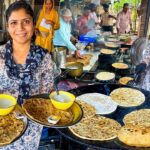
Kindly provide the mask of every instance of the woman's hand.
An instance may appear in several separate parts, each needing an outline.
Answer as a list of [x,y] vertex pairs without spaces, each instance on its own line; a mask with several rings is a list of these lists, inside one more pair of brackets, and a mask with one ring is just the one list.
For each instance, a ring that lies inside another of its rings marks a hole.
[[44,23],[49,24],[53,27],[54,26],[54,22],[50,20],[46,20],[46,22]]

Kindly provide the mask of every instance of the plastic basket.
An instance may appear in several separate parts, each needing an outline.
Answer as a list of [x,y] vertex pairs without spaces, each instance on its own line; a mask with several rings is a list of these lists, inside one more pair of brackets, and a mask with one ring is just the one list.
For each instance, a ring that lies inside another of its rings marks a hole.
[[80,41],[82,42],[95,43],[97,39],[97,37],[88,37],[84,35],[80,35],[79,38]]

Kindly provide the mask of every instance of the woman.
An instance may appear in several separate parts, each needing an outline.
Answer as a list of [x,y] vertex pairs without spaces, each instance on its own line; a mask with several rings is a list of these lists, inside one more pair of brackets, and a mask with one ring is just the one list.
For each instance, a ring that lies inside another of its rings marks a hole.
[[39,45],[44,48],[48,49],[49,52],[52,52],[53,48],[52,40],[54,35],[54,30],[60,29],[59,28],[60,26],[59,21],[59,17],[57,12],[54,8],[54,1],[52,0],[45,0],[43,6],[36,24],[36,42],[35,40],[36,45]]
[[[32,95],[43,93],[47,93],[50,92],[53,86],[53,73],[51,57],[49,53],[45,50],[39,46],[35,46],[31,41],[34,30],[33,19],[33,12],[30,6],[24,1],[16,1],[10,5],[6,12],[6,18],[8,31],[10,35],[11,40],[7,42],[4,46],[0,47],[0,91],[3,91],[4,93],[8,93],[18,98],[18,104],[22,104],[25,99]],[[39,143],[42,130],[42,126],[35,123],[29,121],[28,127],[26,131],[22,137],[17,141],[10,145],[1,149],[5,150],[37,150]]]

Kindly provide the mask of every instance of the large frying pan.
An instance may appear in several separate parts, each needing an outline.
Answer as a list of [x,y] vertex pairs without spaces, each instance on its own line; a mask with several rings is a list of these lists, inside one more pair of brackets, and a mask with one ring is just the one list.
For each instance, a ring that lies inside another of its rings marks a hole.
[[[120,142],[117,138],[113,140],[107,141],[92,141],[79,138],[73,134],[72,134],[68,128],[63,128],[65,129],[57,129],[61,135],[65,136],[67,138],[72,141],[74,141],[82,145],[89,146],[93,148],[97,148],[101,150],[150,150],[150,148],[137,148],[128,146]],[[150,92],[143,90],[139,89],[145,94],[146,100],[143,104],[137,107],[132,107],[128,108],[118,107],[116,111],[113,113],[109,115],[107,115],[107,117],[112,118],[116,120],[120,123],[123,124],[122,120],[123,118],[126,114],[131,112],[131,111],[143,108],[150,108]],[[106,94],[107,92],[104,86],[104,84],[96,84],[92,85],[71,90],[70,92],[71,92],[77,96],[81,95],[82,94],[89,93],[93,93],[97,92],[99,93]],[[119,85],[113,84],[109,84],[108,87],[110,91],[110,92],[115,89],[123,86]]]

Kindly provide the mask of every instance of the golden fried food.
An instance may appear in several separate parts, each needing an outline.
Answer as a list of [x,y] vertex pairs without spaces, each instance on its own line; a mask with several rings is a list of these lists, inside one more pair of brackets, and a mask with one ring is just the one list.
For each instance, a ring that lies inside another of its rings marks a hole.
[[42,124],[49,125],[50,123],[48,121],[48,117],[52,115],[60,116],[61,118],[59,122],[56,124],[61,125],[65,125],[70,123],[73,119],[73,115],[71,111],[72,110],[59,110],[55,108],[52,104],[50,100],[41,98],[32,98],[34,99],[30,99],[26,100],[23,104],[23,108],[28,116],[32,119]]
[[14,113],[11,113],[5,116],[0,116],[0,145],[5,145],[10,143],[18,137],[22,132],[24,128],[24,122],[22,120],[18,119],[15,118],[13,114]]
[[89,64],[92,57],[92,55],[90,54],[86,54],[82,55],[82,58],[69,57],[67,58],[67,62],[80,62],[85,66]]
[[84,139],[93,140],[100,140],[98,141],[110,140],[116,138],[119,130],[120,130],[121,126],[118,122],[112,119],[111,119],[97,115],[94,116],[90,118],[86,118],[81,120],[81,122],[69,128],[73,134],[74,134],[79,137]]

